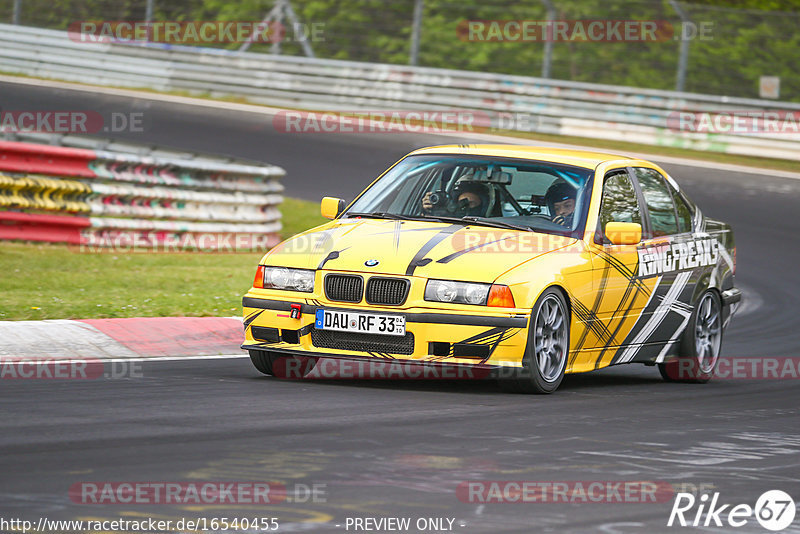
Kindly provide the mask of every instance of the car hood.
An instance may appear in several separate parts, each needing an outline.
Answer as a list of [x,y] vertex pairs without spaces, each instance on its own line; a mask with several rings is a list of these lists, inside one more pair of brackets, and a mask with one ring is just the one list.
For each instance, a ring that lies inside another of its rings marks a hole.
[[402,221],[375,219],[346,219],[335,221],[293,237],[272,249],[263,260],[264,264],[300,268],[359,272],[486,282],[492,282],[504,273],[526,261],[576,242],[574,238],[525,231],[424,221]]

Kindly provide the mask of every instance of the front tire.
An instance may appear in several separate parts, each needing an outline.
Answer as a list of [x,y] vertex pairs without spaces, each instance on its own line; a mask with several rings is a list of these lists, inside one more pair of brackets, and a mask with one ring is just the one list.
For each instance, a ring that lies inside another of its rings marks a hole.
[[264,374],[274,376],[278,378],[302,378],[310,372],[314,367],[316,363],[316,358],[285,356],[275,352],[256,350],[248,350],[251,360],[256,369]]
[[684,332],[680,349],[680,356],[658,364],[659,372],[665,381],[676,382],[707,383],[713,376],[721,353],[722,327],[721,299],[715,290],[707,290],[700,298],[690,318],[689,324]]
[[562,293],[554,287],[545,291],[538,299],[532,311],[525,354],[523,358],[523,369],[511,379],[501,379],[500,384],[505,390],[513,392],[547,394],[554,392],[563,380],[569,351],[569,317],[568,308]]

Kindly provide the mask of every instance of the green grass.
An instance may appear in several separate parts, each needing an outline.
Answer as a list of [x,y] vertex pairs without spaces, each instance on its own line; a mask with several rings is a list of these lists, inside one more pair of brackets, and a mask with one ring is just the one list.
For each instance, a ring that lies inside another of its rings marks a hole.
[[317,202],[313,202],[292,198],[286,197],[280,207],[282,218],[283,229],[281,233],[282,238],[285,239],[305,230],[326,223],[327,219],[323,218],[320,213],[320,204]]
[[[241,298],[251,285],[256,266],[263,252],[231,253],[209,253],[81,252],[79,248],[63,245],[0,242],[0,320],[19,320],[175,316],[232,316],[241,314]],[[283,238],[324,222],[317,203],[287,198],[281,209],[284,216]]]

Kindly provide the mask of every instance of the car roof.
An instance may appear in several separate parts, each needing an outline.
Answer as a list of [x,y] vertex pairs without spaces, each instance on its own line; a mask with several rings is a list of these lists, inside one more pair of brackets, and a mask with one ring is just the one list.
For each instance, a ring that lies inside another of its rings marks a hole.
[[507,144],[462,144],[460,145],[445,145],[422,148],[410,153],[415,155],[422,154],[444,154],[475,155],[526,159],[564,164],[593,169],[603,162],[622,160],[635,160],[631,157],[615,154],[581,150],[535,146]]

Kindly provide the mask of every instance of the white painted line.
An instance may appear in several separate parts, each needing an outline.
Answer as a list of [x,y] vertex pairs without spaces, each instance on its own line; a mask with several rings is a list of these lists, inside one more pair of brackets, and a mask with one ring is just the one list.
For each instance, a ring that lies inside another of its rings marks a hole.
[[[287,109],[251,104],[246,104],[125,89],[92,86],[66,82],[0,75],[0,82],[84,92],[117,96],[225,110],[272,116]],[[800,180],[800,173],[796,172],[765,169],[749,166],[714,162],[694,159],[643,153],[625,153],[625,155],[655,162],[742,173]],[[616,152],[615,150],[579,145],[574,145],[491,134],[455,132],[428,134],[451,138],[469,139],[487,142],[521,144],[602,152]]]

